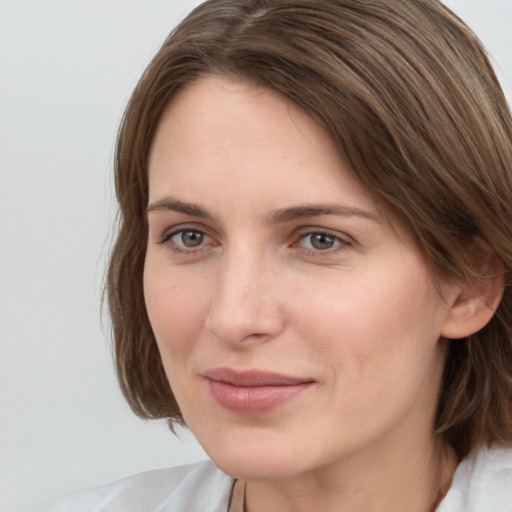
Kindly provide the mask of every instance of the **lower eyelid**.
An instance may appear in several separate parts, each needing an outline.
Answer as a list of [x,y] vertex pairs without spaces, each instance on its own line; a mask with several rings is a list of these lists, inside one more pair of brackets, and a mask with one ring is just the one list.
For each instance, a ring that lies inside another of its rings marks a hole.
[[[327,258],[336,256],[353,246],[353,241],[348,237],[343,237],[338,234],[335,234],[331,232],[322,230],[311,230],[297,234],[300,239],[293,243],[293,247],[307,257],[320,258]],[[323,249],[319,249],[311,246],[311,242],[308,243],[309,247],[307,246],[301,245],[301,241],[310,235],[314,235],[317,234],[326,235],[334,238],[333,246]]]
[[[159,243],[165,247],[178,257],[198,257],[203,254],[206,255],[210,253],[218,244],[215,237],[211,236],[203,229],[186,226],[182,228],[173,228],[167,231],[162,237]],[[203,238],[199,244],[199,245],[188,246],[181,242],[173,240],[175,236],[188,232],[193,232],[203,235]]]

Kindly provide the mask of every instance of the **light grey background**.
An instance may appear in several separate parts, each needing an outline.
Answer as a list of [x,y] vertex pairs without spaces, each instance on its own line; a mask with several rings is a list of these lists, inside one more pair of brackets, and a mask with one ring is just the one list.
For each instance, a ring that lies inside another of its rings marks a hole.
[[[137,78],[172,26],[199,0],[0,0],[0,512],[26,512],[53,498],[76,489],[98,485],[144,470],[197,460],[205,456],[190,435],[184,433],[181,441],[171,436],[164,425],[140,421],[132,415],[118,391],[106,337],[100,323],[100,302],[109,228],[115,211],[110,173],[116,129],[125,104]],[[512,95],[512,0],[451,0],[446,2],[478,33],[494,57],[510,102]]]

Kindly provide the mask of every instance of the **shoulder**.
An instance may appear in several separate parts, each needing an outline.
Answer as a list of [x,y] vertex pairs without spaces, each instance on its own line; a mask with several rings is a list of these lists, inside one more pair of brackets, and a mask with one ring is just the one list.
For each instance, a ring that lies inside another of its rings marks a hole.
[[40,512],[105,512],[150,512],[155,511],[186,512],[226,512],[234,480],[223,473],[210,461],[204,462],[146,472],[132,476],[111,484],[96,488],[80,491],[64,497],[37,512]]
[[496,446],[489,448],[482,448],[472,453],[461,462],[454,475],[451,487],[437,512],[512,512],[512,446]]

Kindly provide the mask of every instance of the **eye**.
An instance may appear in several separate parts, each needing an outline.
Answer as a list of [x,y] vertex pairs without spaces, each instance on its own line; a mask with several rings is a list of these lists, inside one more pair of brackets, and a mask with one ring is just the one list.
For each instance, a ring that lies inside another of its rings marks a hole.
[[298,245],[303,248],[318,252],[325,252],[343,246],[349,245],[349,242],[331,233],[318,231],[319,232],[309,232],[300,235],[300,239]]
[[187,251],[200,248],[205,245],[213,242],[212,238],[202,231],[196,229],[184,228],[172,232],[164,236],[162,243],[171,242],[175,250],[180,251]]

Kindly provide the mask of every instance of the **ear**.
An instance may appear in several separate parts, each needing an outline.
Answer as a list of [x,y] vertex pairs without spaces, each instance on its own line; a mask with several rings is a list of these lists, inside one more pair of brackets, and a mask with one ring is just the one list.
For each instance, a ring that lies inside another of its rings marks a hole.
[[441,334],[445,339],[460,339],[475,333],[484,327],[492,318],[501,300],[504,290],[503,265],[489,244],[482,239],[478,238],[474,241],[469,249],[471,262],[470,266],[472,275],[462,282],[450,289],[447,299],[449,309],[443,323]]

